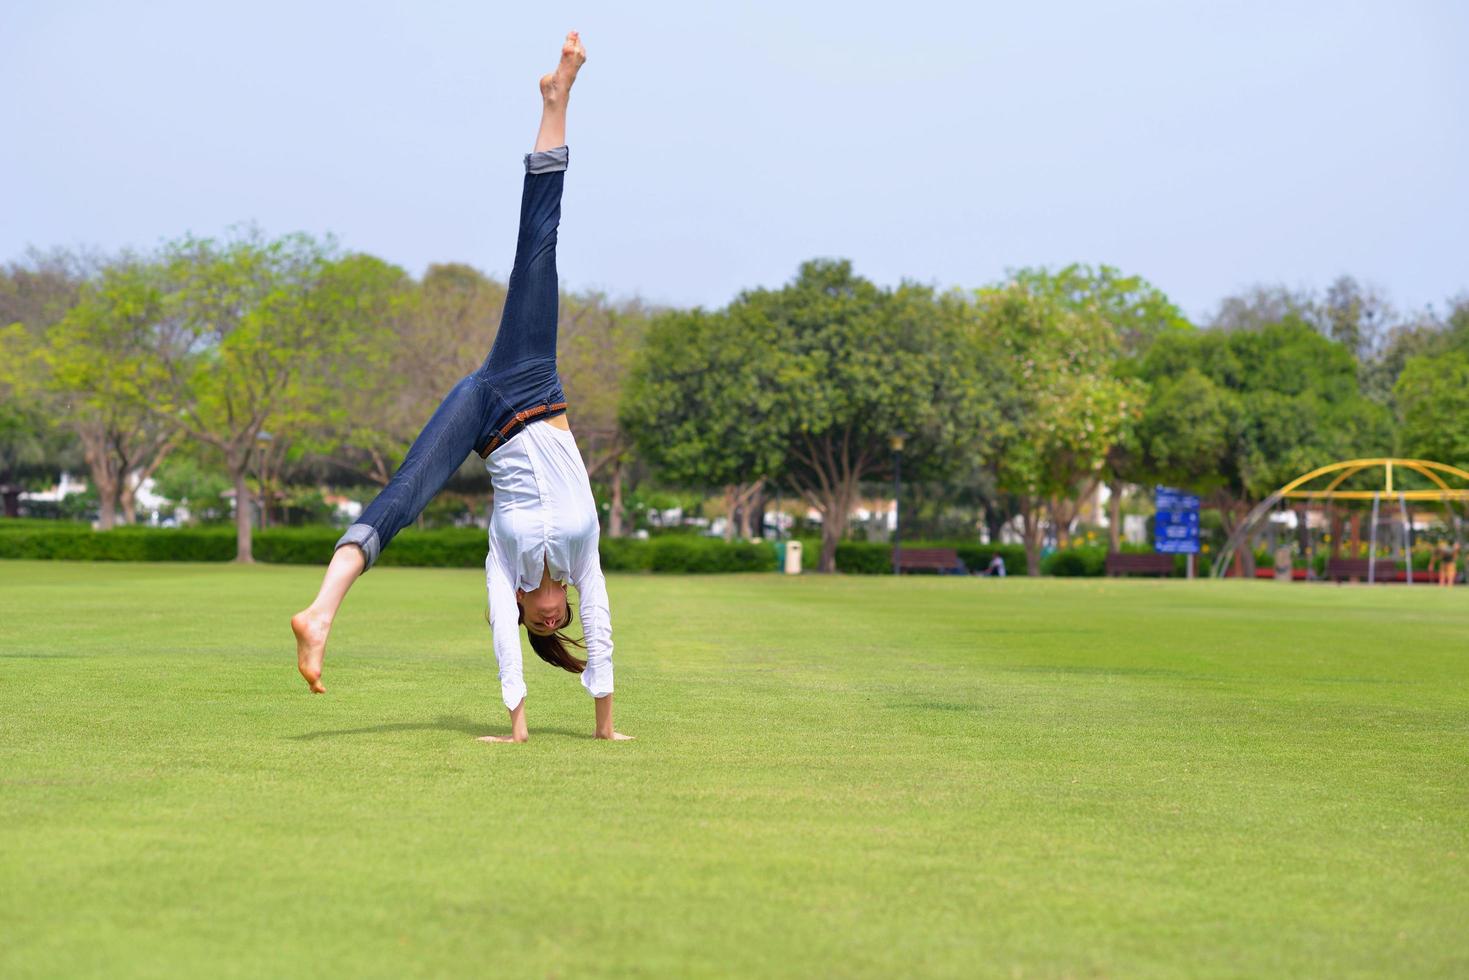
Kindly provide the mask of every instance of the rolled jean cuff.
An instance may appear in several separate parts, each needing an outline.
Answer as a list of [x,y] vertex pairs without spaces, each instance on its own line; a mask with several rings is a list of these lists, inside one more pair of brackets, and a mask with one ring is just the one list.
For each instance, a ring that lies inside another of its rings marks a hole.
[[381,548],[380,540],[377,530],[369,524],[356,523],[350,526],[344,534],[336,543],[334,550],[339,549],[345,545],[355,545],[362,551],[365,561],[364,572],[372,567],[380,554]]
[[528,174],[540,174],[567,170],[569,158],[568,145],[563,145],[549,150],[533,152],[525,155],[525,167]]

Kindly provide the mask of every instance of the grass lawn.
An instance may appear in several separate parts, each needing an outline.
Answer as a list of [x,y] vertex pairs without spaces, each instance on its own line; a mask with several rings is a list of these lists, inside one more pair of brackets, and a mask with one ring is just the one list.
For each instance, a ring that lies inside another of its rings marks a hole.
[[326,659],[327,696],[311,697],[296,673],[287,617],[315,593],[316,568],[0,562],[0,976],[988,976],[1466,976],[1469,953],[1469,591],[1148,581],[614,576],[609,583],[617,644],[618,722],[637,742],[592,741],[592,705],[573,677],[528,658],[530,744],[489,746],[473,736],[508,730],[483,617],[483,576],[472,571],[382,568],[366,576],[348,600]]

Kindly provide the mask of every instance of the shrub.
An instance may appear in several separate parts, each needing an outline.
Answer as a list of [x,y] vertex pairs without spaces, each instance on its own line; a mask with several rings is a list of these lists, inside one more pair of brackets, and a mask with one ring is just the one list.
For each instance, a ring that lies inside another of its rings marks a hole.
[[1107,551],[1106,547],[1090,546],[1084,546],[1057,550],[1043,559],[1041,569],[1043,574],[1061,577],[1074,577],[1101,576],[1105,574],[1105,560]]
[[486,529],[475,527],[456,527],[421,531],[409,530],[399,534],[381,554],[380,563],[385,566],[425,567],[484,567],[488,543]]
[[604,538],[600,540],[599,550],[603,570],[606,572],[649,571],[649,561],[650,541],[645,539],[631,538]]
[[771,544],[764,542],[726,542],[720,539],[679,536],[666,536],[649,540],[649,570],[657,572],[706,573],[776,571],[776,553]]
[[258,531],[253,536],[252,551],[258,561],[283,564],[324,564],[329,561],[335,541],[340,537],[341,530],[330,527],[303,527],[299,528],[275,528]]
[[[841,573],[866,575],[879,574],[890,574],[892,570],[892,549],[889,543],[844,541],[838,543],[836,551],[836,570]],[[815,567],[819,562],[821,543],[817,542],[815,548],[808,552],[810,567]]]

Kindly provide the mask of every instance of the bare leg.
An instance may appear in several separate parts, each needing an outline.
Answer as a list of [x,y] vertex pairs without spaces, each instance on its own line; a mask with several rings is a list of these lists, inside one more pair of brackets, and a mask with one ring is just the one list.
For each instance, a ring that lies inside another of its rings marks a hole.
[[291,626],[296,639],[298,651],[298,669],[313,693],[326,693],[321,678],[325,647],[333,620],[347,592],[364,570],[365,562],[362,551],[354,545],[346,545],[337,549],[324,577],[319,593],[311,605],[291,618]]
[[566,141],[566,109],[570,91],[579,70],[586,60],[586,54],[577,32],[573,31],[567,35],[561,54],[560,62],[554,72],[542,77],[539,83],[543,99],[543,114],[534,148],[537,152],[549,150],[564,145]]

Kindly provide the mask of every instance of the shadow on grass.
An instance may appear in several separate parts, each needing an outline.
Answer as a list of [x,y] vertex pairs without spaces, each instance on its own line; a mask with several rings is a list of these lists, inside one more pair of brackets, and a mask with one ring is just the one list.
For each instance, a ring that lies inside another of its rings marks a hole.
[[[357,728],[324,730],[289,736],[290,740],[305,741],[327,738],[385,734],[410,731],[453,731],[476,737],[493,734],[508,734],[508,726],[482,723],[464,717],[440,716],[434,720],[395,722]],[[591,733],[562,728],[550,727],[537,727],[532,729],[532,738],[543,735],[553,735],[576,739],[592,739]]]

